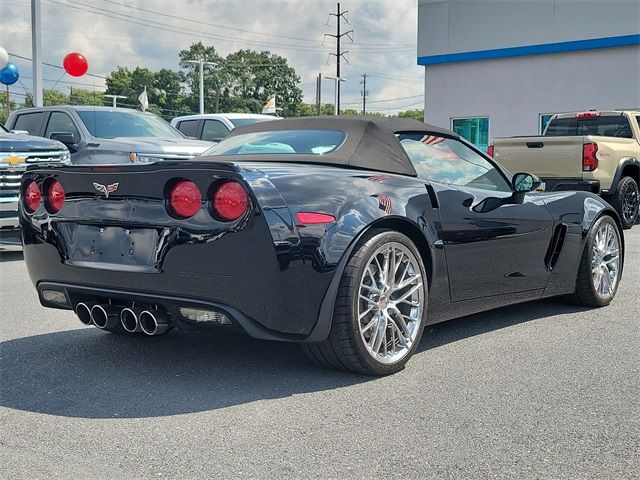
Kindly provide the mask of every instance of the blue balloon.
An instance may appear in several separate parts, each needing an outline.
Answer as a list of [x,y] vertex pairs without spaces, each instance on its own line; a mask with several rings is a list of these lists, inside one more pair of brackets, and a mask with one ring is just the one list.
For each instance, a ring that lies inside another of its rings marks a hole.
[[12,63],[8,63],[4,68],[0,70],[0,83],[7,85],[12,85],[18,81],[20,75],[18,69],[16,65]]

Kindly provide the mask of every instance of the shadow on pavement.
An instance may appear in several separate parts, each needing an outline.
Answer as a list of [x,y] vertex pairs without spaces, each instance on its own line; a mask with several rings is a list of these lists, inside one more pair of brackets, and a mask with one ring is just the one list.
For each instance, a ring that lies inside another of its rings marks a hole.
[[[296,344],[257,341],[240,334],[199,333],[172,331],[160,337],[129,337],[110,334],[91,327],[22,338],[0,343],[0,405],[9,408],[61,416],[91,418],[135,418],[165,416],[210,410],[264,399],[281,398],[301,393],[329,390],[375,380],[374,378],[329,370],[309,364]],[[419,351],[432,349],[463,339],[543,317],[580,310],[554,301],[545,301],[501,309],[428,327]]]
[[23,261],[24,257],[22,251],[9,250],[5,250],[0,246],[0,263],[6,262],[17,261]]

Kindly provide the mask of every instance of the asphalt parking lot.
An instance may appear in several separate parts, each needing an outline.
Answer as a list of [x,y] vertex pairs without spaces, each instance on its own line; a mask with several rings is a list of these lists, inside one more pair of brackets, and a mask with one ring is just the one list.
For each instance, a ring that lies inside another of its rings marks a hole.
[[429,327],[419,350],[403,372],[387,378],[371,378],[326,370],[309,364],[296,345],[260,342],[236,335],[205,335],[173,331],[161,337],[125,338],[82,326],[71,313],[41,308],[30,282],[20,253],[0,253],[0,478],[345,478],[640,478],[640,226],[626,232],[627,254],[623,280],[614,303],[605,309],[587,310],[552,300],[514,306]]

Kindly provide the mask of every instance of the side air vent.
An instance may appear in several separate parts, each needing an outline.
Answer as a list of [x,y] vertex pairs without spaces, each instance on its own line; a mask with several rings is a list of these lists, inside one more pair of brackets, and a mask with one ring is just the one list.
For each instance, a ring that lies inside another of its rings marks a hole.
[[436,193],[432,186],[429,184],[425,184],[426,189],[428,193],[432,207],[432,208],[437,209],[439,208],[439,205]]
[[558,260],[564,244],[566,236],[567,228],[566,224],[559,224],[555,229],[549,247],[545,256],[545,265],[549,270],[553,270]]

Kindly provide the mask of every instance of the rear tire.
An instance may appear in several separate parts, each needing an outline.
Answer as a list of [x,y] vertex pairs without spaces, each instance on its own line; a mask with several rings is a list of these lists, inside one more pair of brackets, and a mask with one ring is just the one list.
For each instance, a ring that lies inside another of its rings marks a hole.
[[608,305],[614,298],[618,287],[623,265],[623,258],[621,254],[621,231],[612,217],[605,214],[594,223],[587,236],[576,282],[576,289],[572,298],[573,302],[579,305],[591,307],[602,307]]
[[419,251],[409,238],[396,231],[372,230],[358,243],[343,273],[335,304],[331,329],[327,339],[317,343],[302,344],[302,349],[311,360],[325,367],[372,375],[388,375],[400,371],[415,351],[420,341],[425,325],[427,301],[427,276]]
[[620,216],[623,228],[628,229],[634,225],[637,219],[640,206],[640,194],[638,185],[632,177],[624,176],[619,182],[616,188],[616,192],[610,198],[611,203]]

